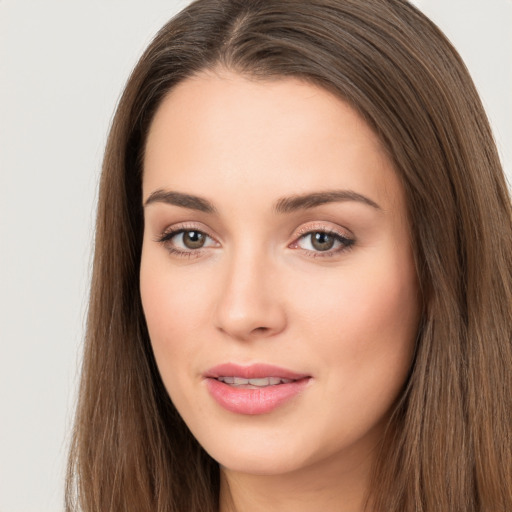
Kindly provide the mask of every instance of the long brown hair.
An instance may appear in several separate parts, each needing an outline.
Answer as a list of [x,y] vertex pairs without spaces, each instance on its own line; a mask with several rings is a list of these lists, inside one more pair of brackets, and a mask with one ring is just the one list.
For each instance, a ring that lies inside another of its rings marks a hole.
[[510,199],[486,115],[463,62],[438,28],[405,0],[197,0],[162,28],[133,71],[118,107],[107,144],[100,187],[93,272],[81,385],[67,480],[67,510],[100,511],[213,512],[218,508],[219,468],[199,446],[173,407],[156,369],[139,297],[139,270],[143,225],[141,198],[142,159],[148,127],[162,99],[175,84],[203,70],[221,66],[263,81],[292,75],[324,87],[352,105],[380,137],[388,151],[405,190],[422,297],[423,310],[414,363],[406,387],[395,408],[374,473],[368,508],[389,512],[504,512],[512,510],[512,219]]

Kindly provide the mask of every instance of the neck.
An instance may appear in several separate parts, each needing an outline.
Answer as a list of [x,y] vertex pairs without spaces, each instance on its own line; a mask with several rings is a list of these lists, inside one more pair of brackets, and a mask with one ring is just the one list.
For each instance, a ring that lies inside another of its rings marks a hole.
[[321,510],[325,512],[363,512],[371,469],[371,460],[369,459],[350,468],[342,467],[334,457],[332,461],[322,461],[322,465],[315,464],[297,471],[281,474],[255,475],[221,468],[220,512],[309,512],[313,510]]

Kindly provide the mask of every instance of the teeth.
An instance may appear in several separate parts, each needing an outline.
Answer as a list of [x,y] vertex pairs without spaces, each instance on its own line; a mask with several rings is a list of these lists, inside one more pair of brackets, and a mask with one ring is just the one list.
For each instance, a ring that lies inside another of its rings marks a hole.
[[250,386],[263,387],[281,384],[285,384],[293,381],[289,379],[274,377],[258,378],[248,379],[239,377],[223,376],[218,378],[218,380],[227,384],[238,386]]

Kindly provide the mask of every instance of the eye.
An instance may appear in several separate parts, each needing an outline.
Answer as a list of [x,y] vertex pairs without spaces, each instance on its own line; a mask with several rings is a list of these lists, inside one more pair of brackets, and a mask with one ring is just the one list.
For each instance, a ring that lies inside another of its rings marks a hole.
[[333,255],[347,249],[354,244],[354,240],[334,231],[322,230],[318,230],[305,233],[295,242],[293,246],[315,253],[325,253],[325,255]]
[[326,251],[332,249],[336,242],[336,238],[332,235],[328,233],[322,232],[316,232],[308,234],[306,239],[309,239],[309,245],[315,250],[322,251]]
[[165,245],[169,252],[184,255],[190,255],[196,251],[204,248],[216,246],[217,242],[211,237],[202,231],[195,229],[174,229],[163,234],[157,241]]
[[198,249],[204,246],[207,239],[207,235],[199,231],[193,230],[183,231],[173,236],[174,242],[184,246],[184,248],[191,249]]

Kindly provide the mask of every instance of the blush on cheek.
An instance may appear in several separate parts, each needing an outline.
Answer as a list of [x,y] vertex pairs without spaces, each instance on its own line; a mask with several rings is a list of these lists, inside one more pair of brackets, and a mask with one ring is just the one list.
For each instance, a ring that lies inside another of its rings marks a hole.
[[336,325],[341,326],[339,336],[347,355],[351,355],[353,363],[358,365],[375,358],[393,361],[396,354],[404,354],[402,364],[409,365],[409,361],[412,357],[419,320],[419,312],[414,270],[408,269],[406,265],[401,267],[388,265],[388,272],[379,274],[379,269],[352,281],[347,282],[343,293],[338,301],[336,310],[331,310],[331,317],[338,318]]
[[[196,342],[200,343],[201,337],[198,333],[202,317],[198,302],[193,295],[185,293],[177,293],[176,283],[170,284],[157,278],[151,279],[154,275],[146,272],[141,279],[141,300],[151,343],[156,360],[163,377],[166,372],[171,371],[168,367],[176,361],[193,361]],[[186,335],[187,343],[182,339]]]

